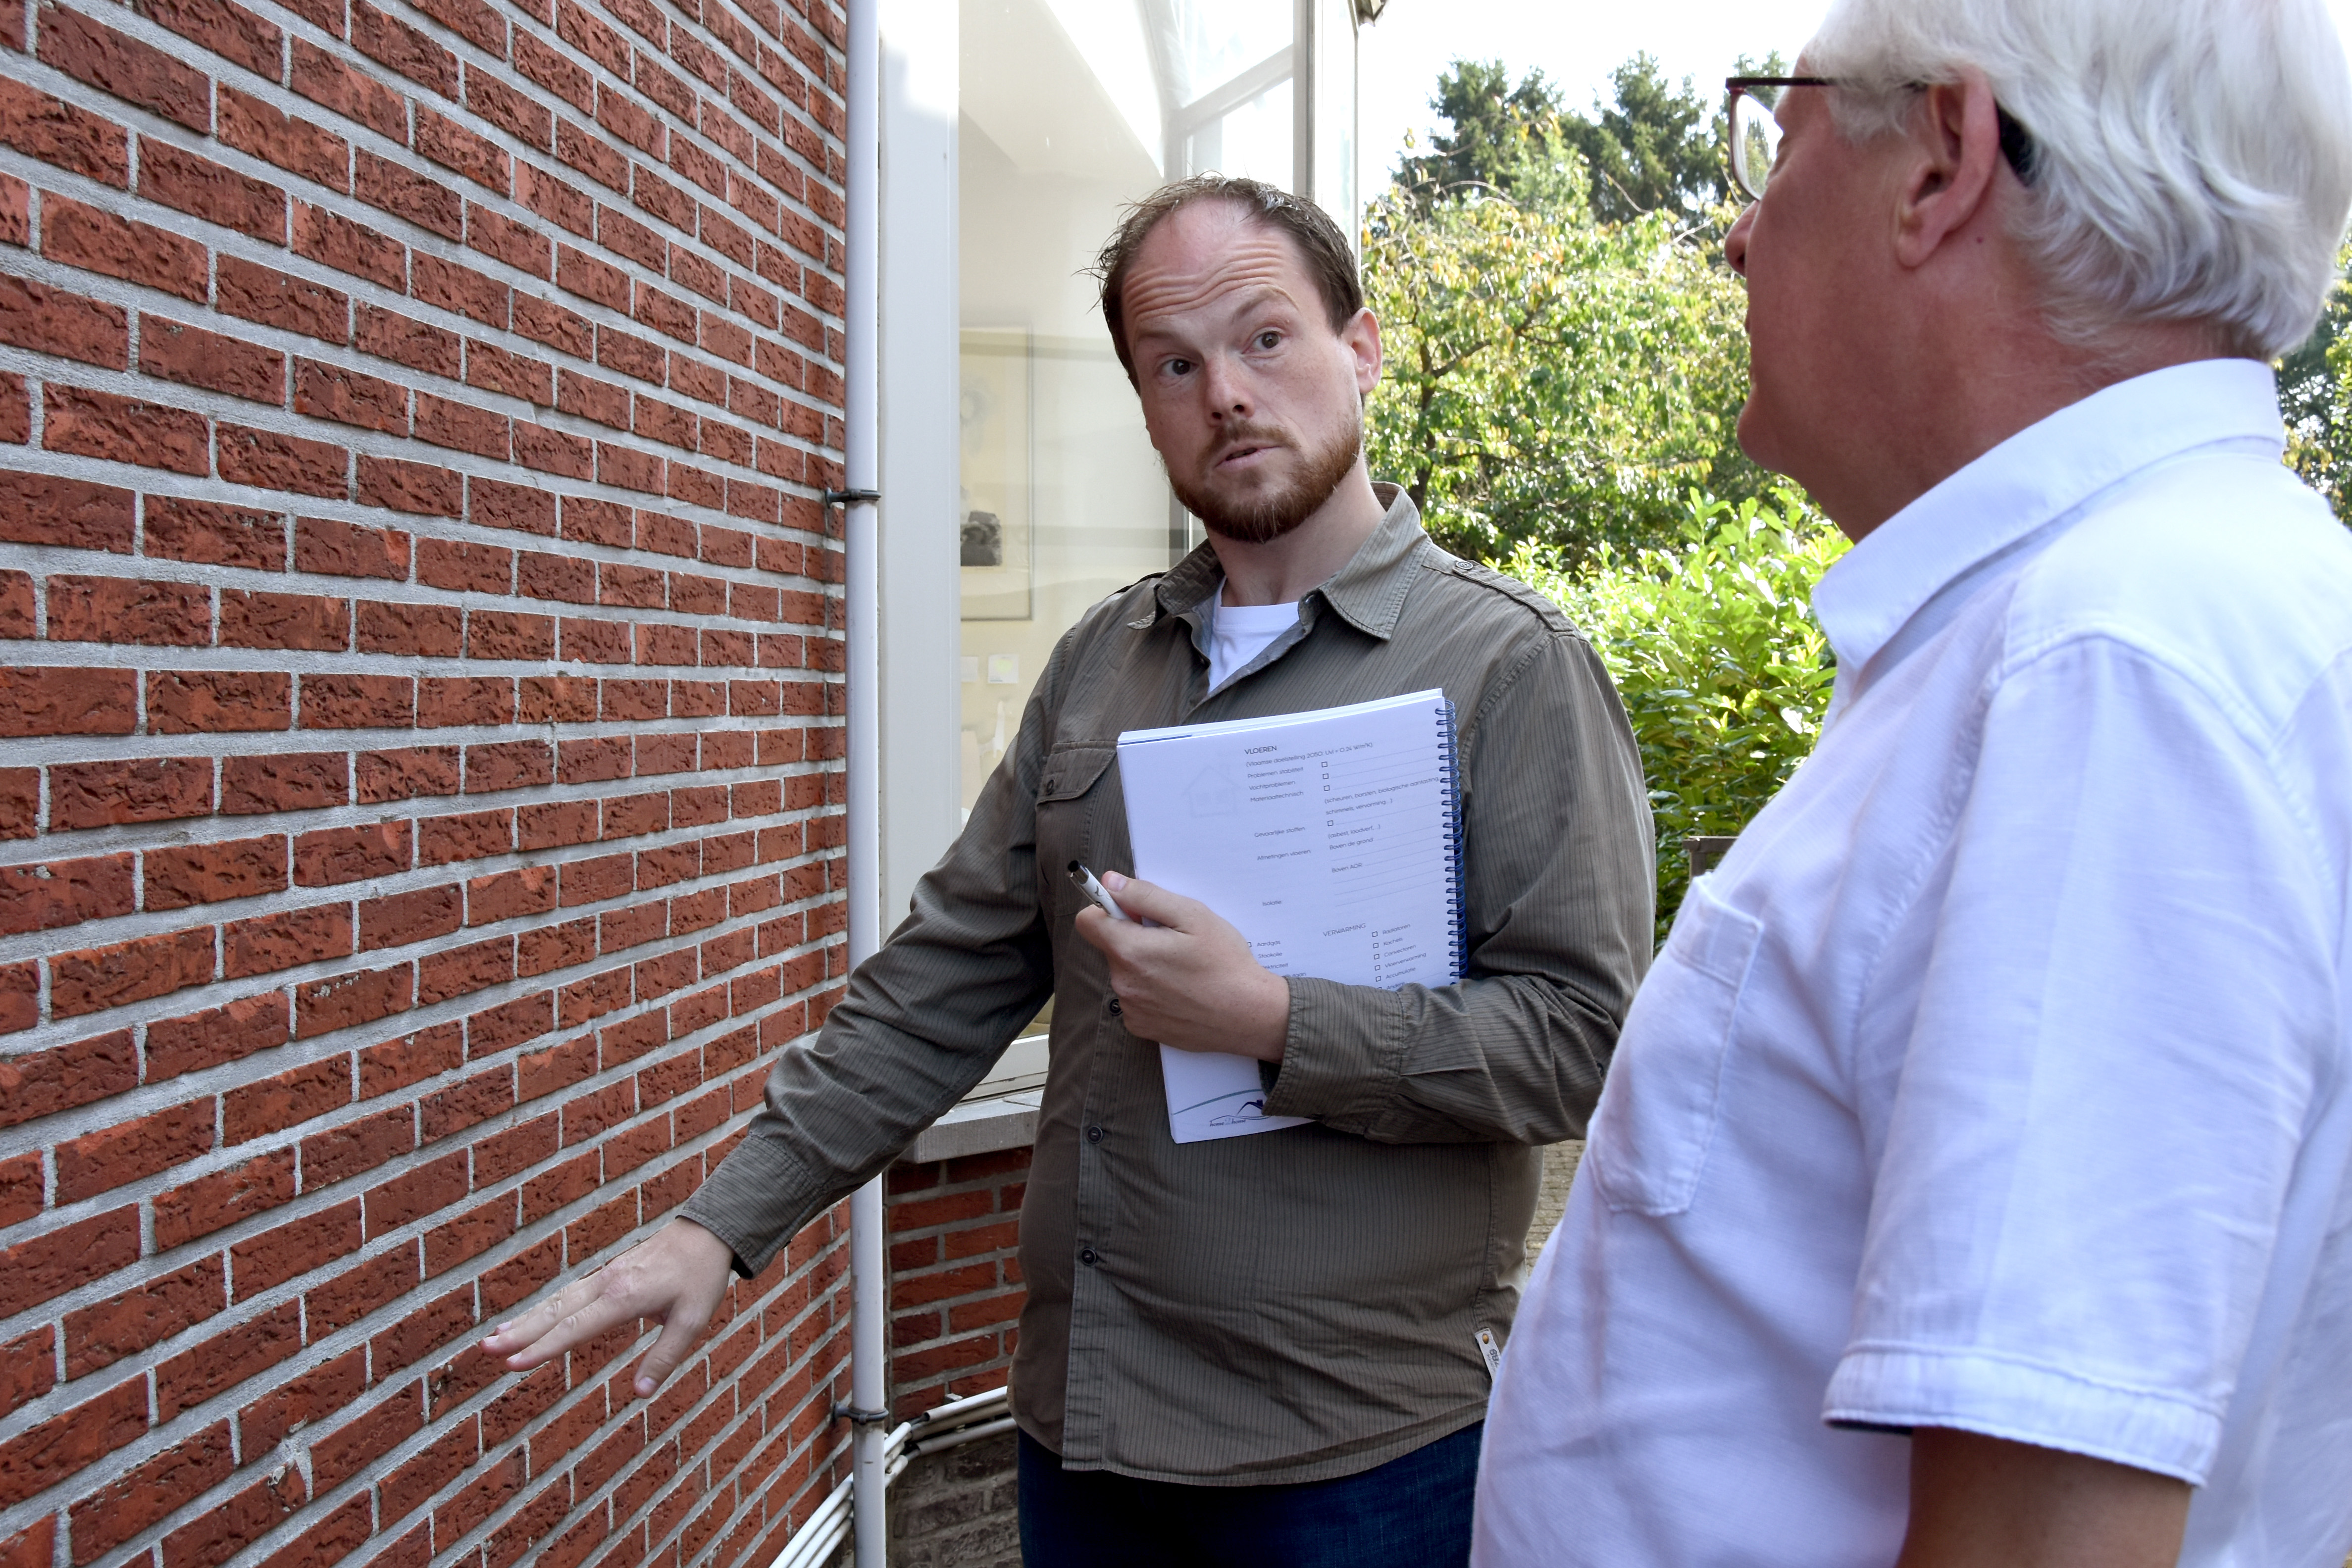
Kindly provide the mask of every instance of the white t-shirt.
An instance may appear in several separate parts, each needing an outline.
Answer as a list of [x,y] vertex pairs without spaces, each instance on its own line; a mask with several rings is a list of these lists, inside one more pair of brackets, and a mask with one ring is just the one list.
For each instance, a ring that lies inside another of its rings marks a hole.
[[1478,1490],[1475,1564],[1883,1568],[1898,1555],[1907,1515],[1908,1427],[1932,1424],[2096,1456],[2195,1483],[2182,1565],[2339,1565],[2352,1538],[2352,538],[2284,467],[2272,371],[2234,359],[2177,367],[2110,388],[2027,430],[1946,481],[1861,542],[1821,583],[1813,605],[1839,655],[1838,689],[1817,751],[1689,896],[1625,1026],[1570,1208],[1523,1304],[1492,1402]]
[[1223,581],[1210,597],[1209,691],[1215,692],[1234,674],[1244,667],[1276,639],[1298,621],[1297,601],[1265,606],[1234,606],[1223,601]]

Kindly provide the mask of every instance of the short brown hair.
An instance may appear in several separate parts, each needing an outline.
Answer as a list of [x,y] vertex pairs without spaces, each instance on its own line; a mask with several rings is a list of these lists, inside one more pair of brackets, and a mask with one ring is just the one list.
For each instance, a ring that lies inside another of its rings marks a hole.
[[1168,183],[1128,207],[1090,271],[1100,283],[1100,304],[1118,359],[1133,383],[1135,371],[1123,316],[1122,290],[1136,255],[1158,224],[1182,208],[1204,200],[1226,201],[1241,206],[1250,217],[1291,236],[1316,283],[1335,333],[1363,308],[1364,298],[1354,255],[1340,227],[1316,204],[1255,179],[1206,173]]

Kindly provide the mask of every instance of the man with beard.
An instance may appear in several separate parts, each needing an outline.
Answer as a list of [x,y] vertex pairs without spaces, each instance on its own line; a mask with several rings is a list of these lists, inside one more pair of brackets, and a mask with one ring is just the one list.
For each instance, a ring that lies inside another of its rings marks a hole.
[[[1051,1065],[1021,1227],[1026,1299],[1013,1375],[1027,1563],[1348,1563],[1353,1568],[1464,1563],[1490,1361],[1513,1319],[1544,1145],[1579,1135],[1650,947],[1653,873],[1645,789],[1631,731],[1594,653],[1540,596],[1433,546],[1403,493],[1370,481],[1362,453],[1362,402],[1381,371],[1381,343],[1343,235],[1312,204],[1253,181],[1206,176],[1170,186],[1130,211],[1099,262],[1105,317],[1176,494],[1208,526],[1209,541],[1174,568],[1097,603],[1059,643],[1008,752],[949,855],[918,885],[910,915],[857,973],[817,1040],[782,1053],[745,1141],[662,1233],[491,1336],[517,1370],[632,1316],[665,1320],[635,1385],[649,1396],[709,1318],[732,1266],[754,1273],[811,1218],[877,1172],[967,1091],[1052,995]],[[1236,930],[1203,905],[1118,874],[1129,853],[1115,742],[1128,729],[1307,711],[1440,686],[1454,705],[1465,827],[1467,979],[1390,990],[1268,973]],[[1265,1135],[1174,1145],[1152,1041],[1262,1061],[1267,1113],[1313,1119]],[[1126,909],[1157,925],[1111,924],[1062,874],[1072,859],[1096,865]]]

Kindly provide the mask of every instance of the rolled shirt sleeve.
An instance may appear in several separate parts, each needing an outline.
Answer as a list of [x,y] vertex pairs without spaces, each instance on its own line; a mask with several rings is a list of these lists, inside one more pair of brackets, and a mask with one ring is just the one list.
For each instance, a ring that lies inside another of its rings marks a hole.
[[[1899,1077],[1879,1148],[1851,1338],[1826,1392],[1831,1422],[1955,1427],[2084,1454],[2202,1483],[2259,1314],[2305,1127],[2337,1048],[2332,988],[2339,923],[2311,821],[2230,706],[2155,657],[2107,638],[2087,635],[2033,654],[2005,674],[1988,710],[1979,763],[1957,812],[1948,883],[1922,935],[1927,977],[1915,1018],[1865,1020],[1864,1053],[1893,1063]],[[1876,1028],[1909,1036],[1881,1053],[1866,1038]]]

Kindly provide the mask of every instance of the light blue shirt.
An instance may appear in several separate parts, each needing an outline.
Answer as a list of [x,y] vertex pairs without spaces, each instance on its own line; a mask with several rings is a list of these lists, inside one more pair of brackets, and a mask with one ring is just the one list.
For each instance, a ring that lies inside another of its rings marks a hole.
[[2182,365],[2101,391],[1990,451],[1868,536],[1823,579],[1813,605],[1839,656],[1839,686],[1817,752],[1689,896],[1627,1022],[1566,1220],[1544,1255],[1506,1356],[1485,1437],[1475,1563],[1884,1568],[1898,1554],[1907,1515],[1908,1427],[1934,1424],[2092,1455],[2196,1482],[2184,1565],[2340,1564],[2352,1540],[2352,1125],[2347,883],[2352,881],[2352,538],[2284,468],[2272,371],[2249,361]]

